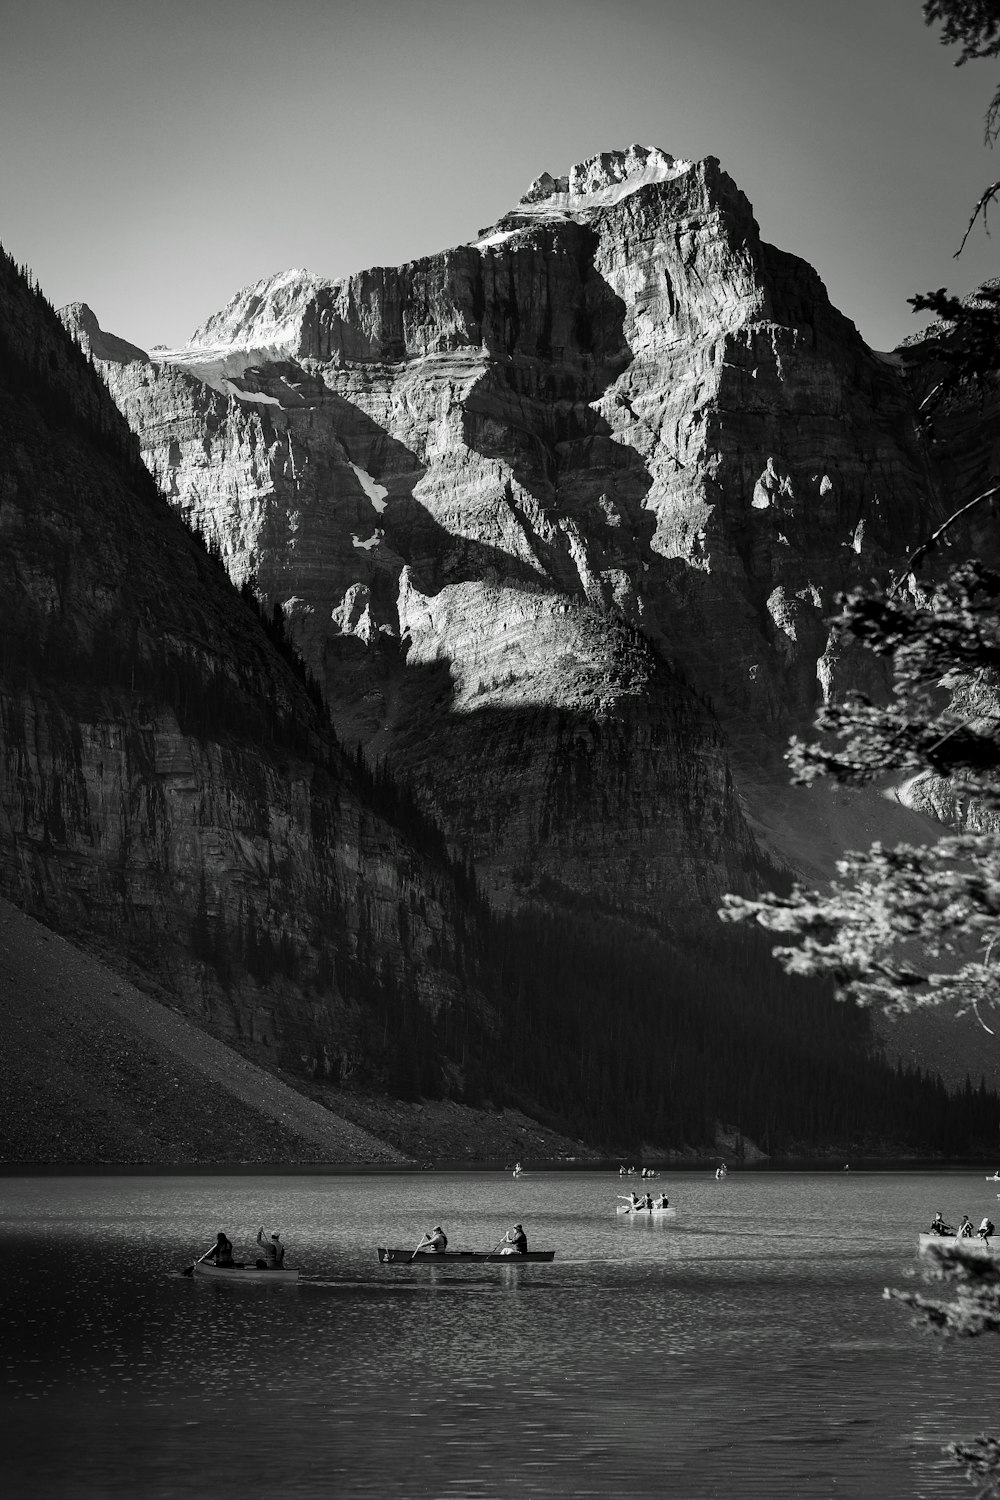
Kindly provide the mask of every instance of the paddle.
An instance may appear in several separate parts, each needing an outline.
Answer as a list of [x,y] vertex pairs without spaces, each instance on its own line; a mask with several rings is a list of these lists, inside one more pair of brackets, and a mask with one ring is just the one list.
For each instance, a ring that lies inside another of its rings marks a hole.
[[185,1276],[192,1276],[195,1265],[201,1263],[211,1252],[215,1247],[215,1242],[213,1242],[198,1260],[182,1270],[181,1274]]
[[424,1235],[412,1254],[410,1258],[411,1262],[426,1243],[430,1243],[426,1235]]
[[507,1232],[505,1231],[504,1235],[490,1253],[491,1256],[496,1255],[507,1238]]

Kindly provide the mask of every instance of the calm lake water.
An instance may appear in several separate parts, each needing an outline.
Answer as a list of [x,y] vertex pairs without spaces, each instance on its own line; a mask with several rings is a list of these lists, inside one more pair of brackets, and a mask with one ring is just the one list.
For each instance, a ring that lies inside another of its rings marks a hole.
[[[943,1342],[914,1330],[904,1307],[881,1300],[883,1286],[912,1284],[917,1235],[938,1208],[950,1220],[996,1212],[996,1188],[979,1173],[801,1174],[661,1175],[656,1181],[679,1207],[677,1221],[616,1219],[617,1174],[531,1173],[517,1181],[499,1172],[417,1175],[26,1178],[0,1180],[0,1229],[9,1264],[0,1288],[3,1321],[2,1484],[10,1500],[284,1497],[610,1497],[634,1492],[701,1497],[879,1497],[883,1500],[975,1493],[940,1450],[949,1439],[998,1428],[996,1340]],[[177,1275],[225,1228],[247,1258],[260,1223],[279,1229],[305,1280],[297,1287],[222,1286]],[[423,1269],[378,1265],[377,1245],[414,1246],[425,1229],[443,1223],[453,1248],[491,1248],[515,1219],[524,1223],[532,1248],[556,1248],[554,1264]]]

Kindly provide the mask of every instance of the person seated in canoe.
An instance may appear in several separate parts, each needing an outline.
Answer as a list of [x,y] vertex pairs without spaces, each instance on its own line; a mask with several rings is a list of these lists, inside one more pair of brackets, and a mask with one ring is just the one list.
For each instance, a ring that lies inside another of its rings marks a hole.
[[256,1262],[258,1268],[271,1269],[283,1269],[284,1255],[284,1247],[280,1241],[280,1235],[278,1231],[273,1232],[267,1241],[263,1236],[263,1225],[258,1230],[257,1243],[263,1247],[264,1259]]
[[441,1226],[436,1226],[432,1231],[426,1232],[414,1253],[421,1252],[443,1253],[447,1247],[447,1238]]
[[983,1243],[988,1245],[989,1239],[995,1232],[995,1227],[992,1221],[988,1217],[984,1217],[978,1231],[978,1236]]
[[526,1235],[521,1224],[517,1224],[506,1233],[502,1242],[503,1248],[500,1252],[505,1255],[526,1255],[528,1247]]
[[233,1258],[233,1246],[224,1231],[219,1231],[217,1237],[216,1245],[202,1258],[206,1260],[214,1260],[216,1266],[222,1268],[234,1268],[236,1264]]
[[953,1227],[945,1223],[939,1210],[935,1215],[931,1223],[930,1230],[931,1233],[943,1236],[953,1236],[955,1232]]
[[975,1231],[972,1222],[967,1215],[963,1214],[958,1230],[958,1236],[961,1238],[972,1237]]
[[657,1209],[666,1209],[669,1205],[669,1200],[666,1194],[661,1192],[659,1200],[653,1204],[653,1207]]

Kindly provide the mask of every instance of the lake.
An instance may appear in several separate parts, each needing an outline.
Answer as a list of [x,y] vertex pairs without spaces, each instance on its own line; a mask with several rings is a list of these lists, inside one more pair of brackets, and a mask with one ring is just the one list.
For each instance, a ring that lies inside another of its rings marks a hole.
[[[947,1173],[802,1173],[660,1174],[655,1183],[680,1209],[676,1221],[616,1218],[615,1197],[627,1188],[613,1172],[530,1172],[518,1180],[498,1171],[375,1175],[25,1177],[0,1179],[0,1230],[9,1265],[3,1284],[3,1489],[9,1500],[282,1496],[286,1500],[326,1497],[610,1497],[640,1490],[686,1497],[873,1497],[883,1500],[975,1493],[940,1450],[949,1439],[997,1429],[996,1338],[945,1342],[914,1330],[905,1307],[881,1299],[885,1285],[912,1286],[918,1235],[938,1208],[946,1218],[997,1216],[996,1186],[973,1170]],[[253,1259],[258,1225],[279,1230],[304,1279],[298,1286],[219,1285],[178,1275],[225,1228],[241,1258]],[[492,1248],[513,1222],[523,1222],[532,1248],[556,1248],[554,1264],[413,1268],[377,1264],[377,1245],[415,1246],[424,1230],[442,1223],[453,1248]]]

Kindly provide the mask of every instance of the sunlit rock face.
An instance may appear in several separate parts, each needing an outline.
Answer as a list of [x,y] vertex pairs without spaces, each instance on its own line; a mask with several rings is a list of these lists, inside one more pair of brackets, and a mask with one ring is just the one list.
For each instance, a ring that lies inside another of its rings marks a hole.
[[729,768],[735,766],[745,809],[784,854],[780,821],[762,816],[783,773],[779,749],[820,700],[860,671],[829,648],[825,620],[839,589],[872,576],[921,536],[935,508],[913,433],[912,403],[897,370],[871,353],[807,264],[762,242],[749,202],[712,158],[694,164],[636,145],[537,179],[518,205],[469,244],[396,268],[375,268],[335,283],[295,271],[246,289],[177,351],[156,351],[152,360],[105,358],[101,368],[161,487],[220,547],[233,576],[285,605],[297,640],[325,687],[340,734],[405,775],[504,899],[547,891],[662,920],[744,884],[753,855]]

